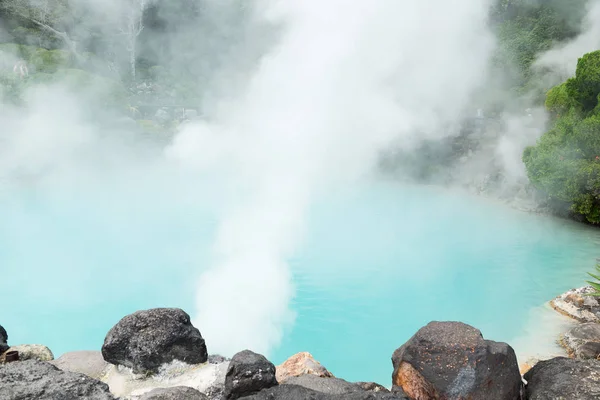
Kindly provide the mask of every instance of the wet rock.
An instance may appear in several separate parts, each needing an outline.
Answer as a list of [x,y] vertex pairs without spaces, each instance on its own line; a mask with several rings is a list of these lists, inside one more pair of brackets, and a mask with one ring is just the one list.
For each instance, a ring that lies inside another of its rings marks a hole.
[[37,345],[34,344],[30,345],[22,345],[12,346],[9,351],[17,351],[19,354],[19,361],[33,360],[46,361],[50,361],[54,360],[54,356],[50,349],[43,345]]
[[597,358],[600,347],[600,323],[584,323],[576,326],[563,335],[562,343],[569,354],[581,359],[593,358]]
[[442,398],[453,399],[467,398],[473,400],[488,400],[492,399],[513,400],[520,399],[522,383],[514,350],[507,344],[483,339],[480,331],[468,325],[458,322],[432,322],[419,330],[407,343],[394,352],[392,359],[394,369],[392,377],[393,385],[401,387],[411,399],[421,400]]
[[0,325],[0,354],[2,354],[8,350],[10,346],[9,347],[7,343],[8,339],[8,335],[5,329]]
[[[249,397],[245,397],[244,400],[333,400],[408,400],[408,398],[390,393],[377,393],[365,391],[359,391],[350,393],[338,394],[329,394],[320,392],[301,386],[289,384],[283,384],[262,391]],[[328,378],[319,378],[323,380]]]
[[568,399],[587,400],[600,399],[600,363],[593,360],[578,360],[562,357],[558,357],[549,360],[541,361],[525,374],[523,378],[527,381],[526,390],[526,399],[531,400]]
[[116,399],[110,394],[108,385],[104,383],[81,374],[62,371],[49,363],[36,360],[28,360],[0,365],[0,400],[54,400],[61,399],[112,400]]
[[100,351],[79,351],[66,353],[57,359],[49,362],[64,371],[67,371],[81,373],[95,379],[101,379],[105,374],[110,364],[104,360]]
[[275,366],[263,356],[249,350],[245,350],[234,355],[231,360],[226,374],[225,383],[225,398],[230,399],[235,399],[253,394],[265,389],[278,385],[275,374],[276,370]]
[[289,358],[280,365],[276,367],[276,375],[277,381],[281,383],[290,377],[299,376],[307,374],[310,374],[322,377],[334,377],[331,373],[317,361],[313,357],[309,352],[302,352],[294,355]]
[[157,372],[161,365],[177,360],[190,364],[196,364],[205,363],[208,358],[206,344],[198,329],[191,324],[189,315],[180,309],[172,308],[159,308],[139,311],[122,318],[108,333],[102,347],[102,355],[107,362],[132,368],[135,373]]
[[164,388],[158,388],[151,391],[140,397],[140,400],[209,400],[209,397],[194,389],[189,387],[183,386],[176,386],[178,387]]
[[288,384],[305,387],[322,393],[331,394],[339,394],[350,393],[360,391],[364,391],[359,385],[345,381],[345,380],[337,378],[320,377],[315,375],[308,374],[289,378],[282,383],[283,385]]
[[593,322],[600,323],[600,304],[597,298],[588,295],[593,292],[593,288],[589,286],[579,288],[570,290],[562,294],[551,301],[550,304],[557,312],[581,322]]

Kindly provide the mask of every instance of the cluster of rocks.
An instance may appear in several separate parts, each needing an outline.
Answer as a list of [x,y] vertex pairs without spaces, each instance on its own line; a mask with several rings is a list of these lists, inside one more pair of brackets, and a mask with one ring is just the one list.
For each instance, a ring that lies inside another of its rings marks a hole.
[[[40,346],[18,347],[19,360],[4,360],[0,365],[0,400],[34,399],[145,400],[233,400],[237,399],[258,400],[423,400],[454,399],[489,400],[600,399],[600,361],[573,359],[562,357],[540,362],[524,375],[520,374],[514,350],[508,344],[484,339],[480,331],[461,322],[430,322],[392,354],[393,371],[389,388],[373,382],[350,382],[336,377],[308,353],[298,353],[277,367],[262,355],[246,350],[237,353],[230,359],[217,355],[209,355],[206,344],[199,330],[191,324],[189,315],[182,310],[161,308],[136,312],[123,318],[108,333],[100,352],[83,352],[67,353],[56,360]],[[6,331],[0,327],[0,348],[3,353],[10,352]]]
[[571,357],[578,359],[591,359],[596,360],[600,359],[600,303],[597,297],[589,295],[594,291],[591,286],[584,287],[570,290],[552,300],[550,303],[555,310],[564,315],[580,323],[565,333],[560,339],[560,343]]

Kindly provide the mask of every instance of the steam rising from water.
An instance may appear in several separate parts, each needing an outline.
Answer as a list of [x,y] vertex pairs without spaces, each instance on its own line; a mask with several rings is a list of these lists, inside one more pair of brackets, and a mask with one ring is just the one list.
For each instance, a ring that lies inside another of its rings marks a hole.
[[307,210],[319,192],[366,178],[377,159],[378,151],[395,139],[408,148],[420,137],[445,137],[448,128],[457,123],[473,90],[482,83],[493,42],[486,28],[488,3],[474,0],[451,3],[442,0],[422,1],[379,0],[366,2],[290,0],[265,2],[260,14],[270,22],[283,25],[282,35],[274,49],[263,58],[257,71],[235,102],[223,104],[215,121],[189,125],[176,138],[166,155],[195,170],[220,175],[228,188],[214,250],[214,261],[209,271],[201,276],[198,284],[196,321],[202,329],[213,352],[230,354],[246,347],[267,354],[281,339],[283,330],[294,318],[288,306],[294,292],[287,261],[300,244]]

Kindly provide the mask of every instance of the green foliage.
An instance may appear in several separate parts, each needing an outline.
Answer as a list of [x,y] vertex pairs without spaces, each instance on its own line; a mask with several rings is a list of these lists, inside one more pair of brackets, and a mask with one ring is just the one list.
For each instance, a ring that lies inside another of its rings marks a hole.
[[566,82],[567,90],[569,97],[578,102],[582,110],[586,112],[595,108],[598,103],[598,95],[600,92],[600,51],[588,53],[578,60],[576,72],[576,76],[570,79]]
[[573,100],[569,97],[566,83],[556,86],[548,91],[546,98],[545,105],[547,110],[555,116],[559,116],[567,112],[572,108],[574,104]]
[[600,115],[598,101],[600,93],[600,51],[584,55],[579,61],[576,76],[548,91],[546,105],[555,117],[552,128],[541,137],[535,146],[527,148],[522,155],[530,180],[534,186],[546,193],[553,203],[569,209],[573,213],[583,216],[590,223],[600,224]]
[[594,291],[592,293],[586,294],[589,296],[600,297],[600,264],[596,264],[596,273],[588,273],[591,277],[595,279],[597,282],[587,281],[592,287]]
[[32,73],[37,72],[53,73],[54,72],[61,68],[67,68],[72,66],[71,56],[68,52],[61,50],[49,50],[32,46],[9,43],[0,44],[0,54],[3,53],[10,55],[16,59],[23,59],[28,65]]

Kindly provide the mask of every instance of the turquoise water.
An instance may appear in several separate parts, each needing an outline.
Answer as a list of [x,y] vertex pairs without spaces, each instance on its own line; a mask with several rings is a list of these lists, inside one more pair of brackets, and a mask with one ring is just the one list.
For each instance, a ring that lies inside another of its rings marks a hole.
[[[392,352],[429,320],[460,320],[478,327],[488,339],[511,341],[523,336],[529,328],[531,311],[564,290],[581,285],[600,252],[600,231],[573,223],[519,212],[489,201],[435,188],[379,183],[322,197],[311,210],[306,239],[291,262],[297,293],[291,307],[297,312],[296,322],[270,357],[277,364],[297,351],[309,351],[336,375],[351,380],[372,380],[389,384]],[[161,306],[176,306],[194,314],[194,287],[202,265],[206,265],[217,221],[209,206],[198,205],[198,198],[208,198],[200,188],[171,190],[168,186],[156,191],[151,183],[134,188],[107,182],[88,188],[58,190],[6,187],[0,194],[0,257],[2,276],[0,323],[8,329],[10,343],[44,343],[58,355],[67,351],[100,348],[105,334],[119,318],[135,310]]]

